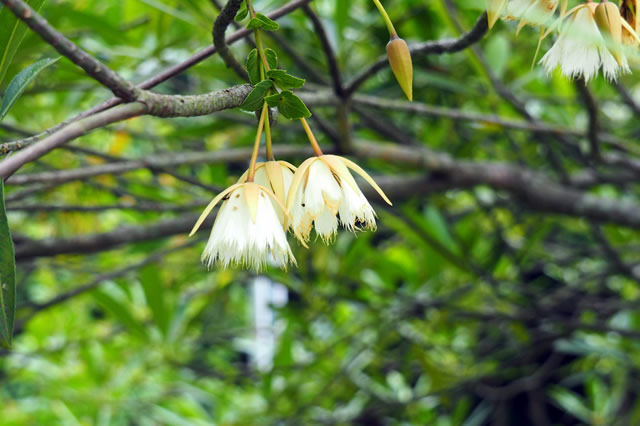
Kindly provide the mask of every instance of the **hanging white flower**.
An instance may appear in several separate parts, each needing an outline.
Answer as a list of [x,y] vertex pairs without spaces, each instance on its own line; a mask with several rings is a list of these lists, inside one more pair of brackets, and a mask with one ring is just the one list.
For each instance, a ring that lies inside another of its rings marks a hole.
[[[285,161],[266,161],[268,162],[257,163],[255,171],[254,182],[271,190],[282,206],[286,205],[286,199],[294,174],[296,167]],[[272,200],[273,204],[281,223],[284,224],[285,217],[284,213],[279,207],[276,202]],[[245,183],[248,175],[248,170],[239,178],[238,183]]]
[[[576,7],[571,12],[569,20],[561,29],[559,37],[551,48],[543,57],[540,62],[544,65],[546,71],[549,75],[559,65],[563,75],[570,78],[582,77],[587,81],[595,77],[601,67],[606,78],[610,80],[616,80],[619,73],[629,73],[630,71],[626,58],[617,47],[620,39],[612,39],[608,33],[603,34],[599,28],[595,18],[596,8],[606,3],[597,4],[589,2]],[[621,30],[619,21],[617,31]],[[616,55],[612,54],[612,50]]]
[[287,241],[285,230],[277,214],[285,216],[285,228],[287,218],[283,204],[265,187],[253,182],[232,185],[213,199],[203,212],[189,235],[194,234],[211,211],[219,202],[223,201],[211,231],[210,237],[202,255],[202,260],[209,268],[217,261],[225,268],[233,265],[246,266],[258,271],[264,267],[268,260],[272,260],[279,268],[286,268],[289,262],[296,263]]
[[367,173],[356,164],[345,158],[333,155],[322,155],[308,159],[300,165],[295,174],[287,198],[287,209],[290,213],[292,221],[291,226],[297,237],[304,242],[308,240],[311,230],[315,225],[316,233],[326,242],[335,235],[338,225],[338,217],[343,226],[352,232],[360,227],[367,229],[376,229],[375,212],[359,188],[349,169],[351,169],[360,175],[376,190],[387,203],[391,205],[390,201],[379,187]]

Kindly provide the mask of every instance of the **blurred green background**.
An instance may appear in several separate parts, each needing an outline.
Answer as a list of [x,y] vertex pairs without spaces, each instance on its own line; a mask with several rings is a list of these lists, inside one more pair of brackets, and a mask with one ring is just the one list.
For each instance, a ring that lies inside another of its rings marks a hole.
[[[17,255],[17,311],[14,349],[0,351],[0,424],[5,425],[250,425],[254,424],[459,425],[640,425],[640,381],[639,248],[638,231],[613,224],[597,224],[580,217],[544,213],[506,192],[485,186],[447,184],[439,174],[378,159],[354,158],[376,178],[425,176],[424,185],[385,187],[395,206],[388,208],[372,197],[379,219],[377,232],[341,233],[330,247],[315,240],[308,251],[290,238],[299,267],[284,271],[208,270],[199,262],[207,232],[189,240],[185,234],[200,210],[221,189],[235,182],[249,162],[245,161],[144,167],[122,174],[106,174],[58,184],[46,181],[6,187],[7,207]],[[597,177],[578,189],[621,202],[638,202],[638,174],[588,162],[585,132],[589,117],[579,84],[531,66],[539,30],[525,27],[516,38],[516,23],[500,23],[472,48],[453,54],[414,56],[415,102],[471,114],[473,119],[454,120],[444,114],[407,112],[352,103],[348,113],[351,138],[370,142],[422,145],[461,160],[502,162],[542,172],[559,182],[585,171]],[[50,23],[83,48],[136,84],[187,58],[211,44],[211,28],[219,2],[188,0],[47,0],[40,11]],[[141,117],[97,130],[23,168],[21,174],[92,167],[119,161],[252,146],[256,117],[237,109],[204,117],[172,119]],[[49,128],[111,96],[64,57],[40,73],[0,125],[0,140],[9,141]],[[346,83],[382,55],[389,36],[372,1],[313,0],[310,6],[321,19]],[[390,0],[384,2],[401,36],[411,44],[454,37],[471,28],[483,12],[484,1]],[[282,28],[265,43],[279,53],[281,67],[308,79],[303,94],[330,94],[327,58],[311,21],[301,9],[278,20]],[[599,106],[603,149],[633,158],[640,129],[633,99],[640,99],[636,73],[612,85],[599,77],[589,87]],[[216,55],[153,89],[164,94],[198,94],[243,83]],[[16,73],[38,60],[60,55],[29,30],[0,89],[1,93]],[[335,144],[326,128],[337,129],[343,114],[334,102],[309,101],[311,124],[327,151]],[[476,118],[483,113],[524,124],[525,118],[504,93],[511,93],[535,121],[567,130],[569,141]],[[405,101],[389,69],[385,68],[356,91],[383,100]],[[300,124],[281,119],[274,131],[275,146],[307,146]],[[266,13],[284,5],[284,1],[258,0],[255,8]],[[237,58],[245,58],[251,46],[241,41],[231,47]],[[304,157],[281,157],[298,165]]]

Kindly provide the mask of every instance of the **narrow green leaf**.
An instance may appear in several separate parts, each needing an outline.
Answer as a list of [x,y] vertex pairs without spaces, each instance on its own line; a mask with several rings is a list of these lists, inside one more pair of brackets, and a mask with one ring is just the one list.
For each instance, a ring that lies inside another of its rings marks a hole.
[[243,2],[235,17],[235,22],[239,22],[245,19],[247,16],[249,12],[245,2]]
[[272,79],[276,85],[283,90],[293,89],[300,88],[305,84],[305,80],[288,74],[285,70],[277,69],[273,69],[268,71],[266,77]]
[[102,290],[95,290],[93,295],[98,304],[108,312],[118,319],[124,325],[128,328],[130,332],[144,340],[148,339],[146,327],[133,316],[128,307],[104,291]]
[[344,39],[344,32],[348,25],[349,20],[350,8],[352,2],[349,0],[337,0],[334,15],[335,27],[337,38],[341,43]]
[[290,91],[286,90],[278,94],[266,97],[265,99],[270,107],[277,107],[279,111],[285,118],[292,119],[297,119],[310,117],[311,113],[301,99]]
[[561,408],[578,418],[587,423],[591,423],[592,417],[592,412],[579,396],[572,392],[558,386],[555,386],[549,390],[549,394],[554,402]]
[[247,29],[262,29],[266,31],[277,31],[279,28],[279,24],[266,16],[262,14],[257,13],[255,17],[251,19],[247,25]]
[[40,72],[55,62],[60,58],[46,58],[38,61],[24,69],[15,76],[9,84],[4,97],[0,106],[0,122],[5,117],[10,109],[19,97]]
[[15,314],[15,262],[13,242],[10,234],[4,202],[4,193],[3,180],[0,178],[0,346],[7,348],[11,346]]
[[145,296],[145,298],[153,316],[154,321],[165,337],[167,336],[171,320],[162,282],[162,278],[160,275],[160,269],[155,265],[144,267],[140,272],[140,280]]
[[[24,37],[28,27],[14,15],[12,11],[5,7],[0,10],[0,84],[1,84],[7,72],[8,68]],[[39,11],[45,0],[28,0],[26,1],[34,10]]]
[[265,97],[269,89],[272,87],[273,83],[271,80],[263,80],[255,86],[251,92],[245,99],[243,103],[239,108],[249,111],[256,111],[260,109],[263,105]]

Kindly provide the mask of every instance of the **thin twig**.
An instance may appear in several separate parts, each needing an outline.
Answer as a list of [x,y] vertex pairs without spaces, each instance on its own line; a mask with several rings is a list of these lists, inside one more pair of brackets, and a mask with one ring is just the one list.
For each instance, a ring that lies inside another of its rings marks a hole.
[[213,43],[217,52],[222,58],[227,66],[233,70],[239,77],[246,81],[249,81],[249,76],[247,72],[237,60],[228,46],[225,39],[225,31],[234,19],[244,0],[229,0],[222,9],[214,22],[212,33]]

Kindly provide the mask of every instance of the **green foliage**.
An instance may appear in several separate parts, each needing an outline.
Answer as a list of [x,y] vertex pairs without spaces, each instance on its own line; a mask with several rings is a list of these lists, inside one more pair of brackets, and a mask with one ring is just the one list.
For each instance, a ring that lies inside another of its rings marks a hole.
[[9,229],[4,200],[4,183],[0,178],[0,347],[11,347],[15,315],[16,291],[16,269],[13,243]]
[[[0,11],[0,84],[1,84],[16,53],[27,31],[27,26],[21,21],[7,8],[3,7]],[[27,0],[26,3],[30,5],[34,10],[39,11],[45,0]]]
[[264,80],[256,84],[254,88],[246,98],[241,106],[241,108],[247,111],[256,111],[262,108],[264,101],[265,97],[269,90],[273,86],[273,82],[270,80]]
[[240,22],[246,18],[248,16],[249,12],[246,2],[242,2],[242,4],[235,17],[236,22]]
[[256,16],[249,21],[247,25],[247,29],[261,29],[267,31],[277,31],[280,27],[278,23],[272,20],[266,16],[256,12]]
[[267,97],[264,99],[271,108],[278,108],[279,112],[286,118],[291,119],[297,119],[310,117],[311,113],[301,99],[288,89],[281,92]]
[[6,115],[10,109],[24,91],[40,72],[57,61],[60,58],[46,58],[38,61],[24,69],[13,78],[9,84],[0,105],[0,122]]
[[271,69],[266,73],[266,77],[274,82],[280,89],[285,90],[301,88],[304,84],[306,80],[288,74],[285,70],[277,69]]
[[[249,53],[247,57],[246,65],[248,73],[250,77],[250,81],[252,85],[256,85],[262,80],[258,61],[260,60],[257,49],[252,49]],[[278,58],[276,53],[273,49],[265,48],[265,56],[270,69],[278,69]]]
[[[242,104],[241,108],[247,111],[256,111],[260,109],[266,101],[270,107],[277,108],[282,116],[289,119],[297,119],[310,117],[311,113],[301,99],[289,89],[300,88],[304,85],[305,80],[294,76],[281,69],[277,69],[278,63],[277,54],[271,49],[265,49],[265,57],[270,68],[266,73],[264,81],[261,77],[260,60],[257,49],[252,49],[247,57],[246,66],[251,82],[255,87]],[[267,96],[274,85],[283,91]]]

